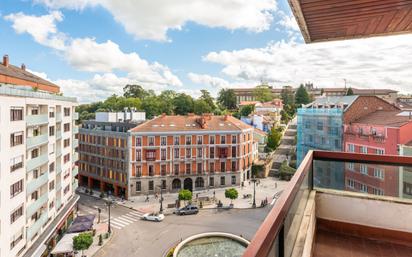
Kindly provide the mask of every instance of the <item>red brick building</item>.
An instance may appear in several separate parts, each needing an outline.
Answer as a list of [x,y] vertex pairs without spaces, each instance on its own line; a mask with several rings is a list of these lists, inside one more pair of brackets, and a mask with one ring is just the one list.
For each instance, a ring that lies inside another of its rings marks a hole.
[[163,115],[146,122],[136,127],[131,130],[131,157],[130,194],[135,195],[159,192],[160,188],[169,191],[177,191],[181,189],[197,190],[234,185],[238,185],[251,177],[251,167],[253,160],[253,127],[247,125],[231,116],[218,116],[208,115],[198,116],[194,115],[182,116],[169,116]]

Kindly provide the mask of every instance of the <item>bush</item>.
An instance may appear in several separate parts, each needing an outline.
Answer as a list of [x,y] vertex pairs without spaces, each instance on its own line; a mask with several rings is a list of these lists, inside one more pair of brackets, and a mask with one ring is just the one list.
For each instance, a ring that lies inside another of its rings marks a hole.
[[87,232],[83,232],[85,233],[81,233],[73,238],[73,246],[74,250],[78,251],[82,251],[82,257],[83,255],[83,251],[88,249],[92,244],[93,242],[93,238],[91,234]]
[[253,176],[258,177],[258,174],[264,171],[264,165],[260,165],[252,164],[251,171],[252,169],[252,178]]
[[105,234],[104,238],[107,239],[109,238],[109,233],[105,233],[104,236]]
[[292,160],[289,162],[289,166],[295,169],[296,169],[296,160]]
[[99,236],[99,240],[98,245],[101,246],[103,245],[103,237],[101,233]]
[[281,165],[279,171],[280,169],[280,179],[289,181],[295,173],[296,169],[293,168],[288,166],[286,159]]

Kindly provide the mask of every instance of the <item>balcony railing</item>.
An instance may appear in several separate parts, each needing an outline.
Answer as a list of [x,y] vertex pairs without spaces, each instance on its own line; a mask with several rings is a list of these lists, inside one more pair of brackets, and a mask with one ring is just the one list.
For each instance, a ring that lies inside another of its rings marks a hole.
[[57,164],[56,167],[56,175],[61,173],[62,171],[62,169],[61,164]]
[[73,126],[73,134],[78,134],[79,132],[79,127],[77,126]]
[[57,112],[56,115],[56,122],[61,122],[62,120],[62,113],[61,112]]
[[62,138],[62,131],[61,130],[57,130],[56,133],[56,140],[58,140]]
[[26,217],[30,217],[42,206],[47,203],[48,199],[48,195],[49,194],[45,193],[35,201],[28,206],[26,212]]
[[36,137],[27,138],[27,144],[26,142],[27,149],[28,149],[40,146],[48,143],[48,135],[46,134],[42,134],[44,135],[34,136]]
[[269,256],[284,257],[290,257],[294,249],[306,205],[308,201],[310,191],[314,188],[318,191],[333,189],[335,191],[354,191],[372,195],[377,199],[381,197],[388,199],[403,198],[412,198],[412,193],[405,192],[402,188],[405,180],[412,177],[412,157],[335,152],[317,151],[309,151],[273,208],[259,228],[242,257],[265,257]]
[[35,158],[33,158],[27,161],[26,168],[27,171],[30,171],[42,165],[47,164],[48,160],[48,158],[47,154],[43,154]]
[[78,112],[74,112],[72,117],[74,121],[75,120],[78,120],[79,118],[79,113]]
[[48,114],[43,114],[39,115],[28,115],[26,118],[26,125],[29,126],[34,126],[38,125],[47,124],[48,122]]
[[47,223],[48,218],[48,214],[47,212],[43,212],[38,220],[34,222],[31,226],[27,228],[27,236],[28,240],[31,240],[34,235],[39,232],[42,226]]
[[78,167],[76,166],[72,171],[72,176],[75,177],[78,173]]
[[79,143],[78,139],[74,139],[73,142],[73,148],[77,148],[79,144]]
[[73,160],[71,161],[75,162],[79,160],[79,155],[76,151],[73,155]]
[[26,192],[27,195],[29,195],[33,192],[35,191],[41,186],[48,182],[48,174],[46,171],[45,173],[37,178],[32,180],[28,182]]

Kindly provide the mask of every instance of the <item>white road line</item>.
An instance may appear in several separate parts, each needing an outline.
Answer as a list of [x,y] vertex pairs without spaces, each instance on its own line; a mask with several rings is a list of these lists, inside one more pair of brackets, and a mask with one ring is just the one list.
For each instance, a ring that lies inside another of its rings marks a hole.
[[117,220],[124,221],[124,222],[133,223],[133,221],[129,220],[122,216],[123,217],[117,217]]
[[121,230],[123,228],[118,226],[117,226],[111,223],[111,227]]
[[138,220],[137,217],[134,216],[129,214],[124,214],[126,215],[122,215],[126,218],[126,217],[131,220],[136,221]]
[[121,224],[127,225],[131,224],[131,223],[120,220],[117,218],[113,219],[113,221],[114,221]]
[[116,221],[112,220],[111,223],[112,224],[113,223],[118,226],[122,227],[122,228],[126,226],[126,225],[120,223]]
[[132,212],[127,213],[135,216],[140,217],[144,214],[143,213],[133,212]]

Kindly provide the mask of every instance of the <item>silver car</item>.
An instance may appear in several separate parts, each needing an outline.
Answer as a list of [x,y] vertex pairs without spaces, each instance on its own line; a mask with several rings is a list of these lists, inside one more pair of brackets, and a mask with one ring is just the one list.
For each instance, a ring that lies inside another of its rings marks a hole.
[[186,215],[197,214],[199,211],[198,207],[194,205],[190,205],[183,207],[179,209],[175,212],[178,215]]

